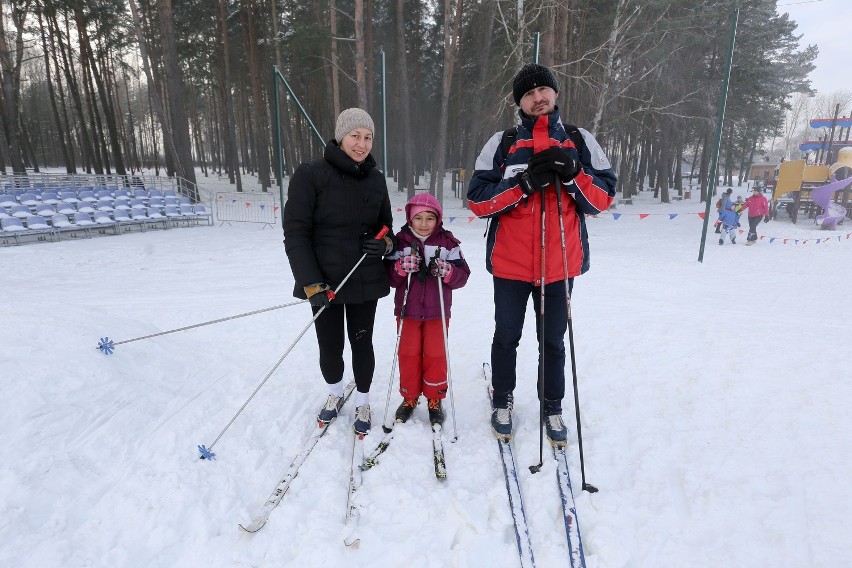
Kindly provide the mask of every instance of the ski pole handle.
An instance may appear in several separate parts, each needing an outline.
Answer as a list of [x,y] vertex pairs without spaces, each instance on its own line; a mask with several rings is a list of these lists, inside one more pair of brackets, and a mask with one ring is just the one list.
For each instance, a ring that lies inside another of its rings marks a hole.
[[376,235],[376,236],[373,238],[377,240],[382,239],[386,236],[389,231],[389,227],[383,225],[381,229]]

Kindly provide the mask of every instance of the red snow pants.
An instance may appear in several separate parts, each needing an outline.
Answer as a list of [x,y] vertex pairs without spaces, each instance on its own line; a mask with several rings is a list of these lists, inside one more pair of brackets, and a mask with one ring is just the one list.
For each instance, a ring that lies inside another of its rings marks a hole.
[[402,325],[398,355],[400,375],[400,394],[405,398],[417,398],[422,394],[428,399],[442,399],[446,397],[447,387],[447,360],[443,342],[442,323],[440,319],[422,321],[411,319],[405,319]]

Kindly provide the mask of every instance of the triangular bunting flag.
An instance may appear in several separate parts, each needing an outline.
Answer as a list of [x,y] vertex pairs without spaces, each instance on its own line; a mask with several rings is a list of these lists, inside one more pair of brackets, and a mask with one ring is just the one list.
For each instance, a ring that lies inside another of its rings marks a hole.
[[770,244],[774,242],[775,238],[773,237],[771,237],[769,241],[770,243]]
[[250,202],[245,202],[245,207],[248,208],[252,205],[251,204]]
[[678,214],[669,214],[669,219],[671,220],[677,217]]
[[705,217],[705,213],[704,212],[700,212],[696,214],[702,219],[706,218]]
[[618,220],[621,216],[621,214],[619,213],[615,213],[613,214],[612,215],[614,220]]
[[640,213],[639,216],[640,220],[645,218],[649,216],[650,215],[646,213],[644,214]]
[[456,217],[449,217],[449,219],[450,223],[454,222],[455,218]]
[[469,222],[473,222],[476,218],[475,216],[469,216],[468,219]]

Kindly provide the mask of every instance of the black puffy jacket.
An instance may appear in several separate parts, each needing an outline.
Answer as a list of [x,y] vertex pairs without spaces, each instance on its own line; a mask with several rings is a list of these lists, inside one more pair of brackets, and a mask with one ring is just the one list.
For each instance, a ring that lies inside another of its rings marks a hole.
[[[376,163],[371,154],[359,165],[341,150],[335,140],[327,142],[323,158],[299,165],[293,175],[289,185],[288,198],[284,208],[284,245],[295,280],[294,297],[306,298],[303,286],[324,281],[335,290],[361,257],[361,238],[365,235],[376,235],[384,225],[389,228],[388,236],[393,236],[391,207],[385,177],[376,167]],[[359,303],[387,296],[390,290],[385,269],[381,258],[367,257],[338,293],[336,301],[340,303]]]

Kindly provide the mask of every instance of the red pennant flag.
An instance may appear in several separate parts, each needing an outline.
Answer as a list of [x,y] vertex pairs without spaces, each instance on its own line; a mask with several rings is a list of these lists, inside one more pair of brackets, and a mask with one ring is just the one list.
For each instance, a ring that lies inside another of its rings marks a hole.
[[641,220],[649,216],[649,214],[641,214],[640,212],[639,216],[640,220]]
[[705,213],[701,212],[697,213],[697,215],[702,219],[706,218],[705,217]]

